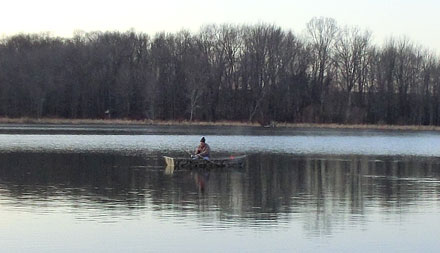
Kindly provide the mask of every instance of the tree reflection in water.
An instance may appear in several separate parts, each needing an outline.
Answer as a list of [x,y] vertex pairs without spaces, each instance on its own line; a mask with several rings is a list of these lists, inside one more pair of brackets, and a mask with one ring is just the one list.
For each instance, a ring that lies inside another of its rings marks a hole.
[[54,209],[67,206],[78,212],[88,212],[88,209],[105,214],[116,220],[129,216],[141,215],[140,210],[150,210],[159,217],[166,211],[168,217],[184,217],[190,215],[201,222],[211,222],[232,225],[259,227],[283,226],[294,220],[300,220],[310,235],[331,234],[333,229],[342,226],[355,226],[366,222],[371,214],[378,212],[402,215],[424,205],[438,205],[440,186],[440,161],[434,158],[384,157],[353,156],[347,157],[298,156],[275,154],[251,154],[245,169],[227,168],[215,170],[165,170],[160,155],[152,155],[147,157],[112,154],[65,154],[43,153],[1,153],[0,158],[0,198],[8,200],[7,205],[23,208],[35,213],[34,207],[43,204]]

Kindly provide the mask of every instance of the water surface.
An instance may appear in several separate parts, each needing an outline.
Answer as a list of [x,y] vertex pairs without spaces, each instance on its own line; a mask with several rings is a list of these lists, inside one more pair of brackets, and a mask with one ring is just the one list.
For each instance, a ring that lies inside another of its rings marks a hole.
[[[299,155],[313,154],[336,155],[372,155],[440,157],[440,135],[435,133],[412,133],[390,134],[379,132],[366,135],[345,135],[341,132],[333,132],[322,135],[205,135],[207,142],[211,144],[212,152],[225,153],[262,153],[266,152]],[[198,144],[201,135],[161,135],[157,134],[139,135],[105,135],[97,134],[91,135],[77,134],[0,134],[0,152],[28,151],[33,152],[84,152],[137,154],[162,153],[193,150]]]
[[208,251],[261,252],[275,251],[338,252],[408,252],[436,251],[440,248],[437,233],[440,222],[440,182],[439,137],[434,133],[394,133],[381,132],[354,134],[328,132],[319,134],[223,135],[205,135],[216,155],[244,153],[249,155],[245,168],[227,168],[216,170],[183,170],[167,171],[161,158],[162,154],[182,156],[196,145],[200,136],[195,134],[87,134],[0,134],[0,243],[4,252],[116,252],[177,251],[204,252]]

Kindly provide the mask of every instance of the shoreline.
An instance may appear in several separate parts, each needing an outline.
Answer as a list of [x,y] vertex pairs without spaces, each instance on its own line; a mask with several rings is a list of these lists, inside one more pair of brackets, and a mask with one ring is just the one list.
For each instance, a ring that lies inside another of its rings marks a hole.
[[207,126],[230,127],[244,127],[267,128],[272,129],[283,128],[296,129],[294,128],[309,129],[322,129],[373,130],[422,131],[440,131],[440,126],[407,125],[394,125],[350,124],[320,123],[291,123],[275,122],[267,126],[262,126],[258,123],[231,121],[219,121],[215,122],[201,121],[174,121],[152,120],[139,120],[117,119],[65,119],[43,118],[39,119],[27,118],[0,118],[0,124],[5,125],[21,124],[28,125],[41,125],[45,124],[52,125],[105,125],[116,125],[139,126]]

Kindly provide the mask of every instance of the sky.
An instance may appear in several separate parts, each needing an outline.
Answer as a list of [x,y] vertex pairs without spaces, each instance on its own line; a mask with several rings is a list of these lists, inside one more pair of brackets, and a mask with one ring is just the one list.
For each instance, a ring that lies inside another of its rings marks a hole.
[[404,37],[415,43],[440,54],[440,1],[436,0],[283,0],[147,0],[75,0],[0,0],[0,36],[8,36],[20,33],[32,33],[49,32],[52,36],[70,37],[77,31],[89,32],[94,31],[126,31],[132,29],[152,35],[162,31],[173,33],[185,29],[196,32],[204,25],[211,24],[251,24],[265,23],[274,24],[297,34],[303,33],[307,22],[314,17],[327,17],[334,18],[340,26],[355,26],[372,32],[375,45],[382,45],[391,37],[399,39]]

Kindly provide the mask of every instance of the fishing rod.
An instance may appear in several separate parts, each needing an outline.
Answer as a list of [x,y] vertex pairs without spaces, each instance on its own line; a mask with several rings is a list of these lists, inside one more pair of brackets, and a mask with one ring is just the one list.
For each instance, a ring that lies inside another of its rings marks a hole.
[[187,150],[184,149],[184,150],[191,158],[193,155],[193,154]]

